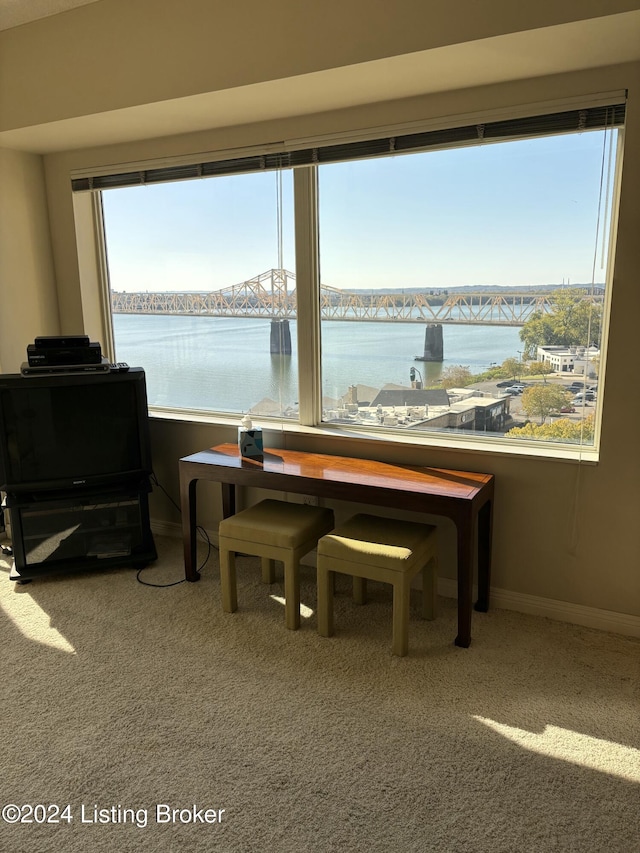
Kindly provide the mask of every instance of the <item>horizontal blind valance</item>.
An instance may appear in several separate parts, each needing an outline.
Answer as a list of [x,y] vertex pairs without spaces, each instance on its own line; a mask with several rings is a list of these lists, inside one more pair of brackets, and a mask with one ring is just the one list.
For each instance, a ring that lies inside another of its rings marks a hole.
[[72,179],[72,191],[90,191],[208,177],[314,165],[464,145],[478,144],[513,139],[619,127],[624,124],[625,104],[621,103],[519,118],[471,124],[465,126],[402,134],[358,141],[303,147],[297,150],[276,152],[191,164],[173,165],[104,175],[84,176]]

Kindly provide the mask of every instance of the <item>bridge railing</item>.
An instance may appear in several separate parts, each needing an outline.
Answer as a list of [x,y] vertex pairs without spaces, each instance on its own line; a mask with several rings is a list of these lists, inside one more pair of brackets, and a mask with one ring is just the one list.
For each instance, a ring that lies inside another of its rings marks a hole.
[[[453,293],[400,291],[396,293],[356,292],[322,286],[320,296],[321,317],[325,320],[384,322],[405,322],[521,326],[535,314],[551,312],[557,290],[531,291]],[[226,317],[261,317],[285,319],[296,319],[296,289],[288,287],[287,278],[293,278],[291,273],[275,278],[267,273],[239,285],[211,292],[111,292],[112,312],[128,314],[167,314]],[[580,298],[602,304],[604,294],[583,292]],[[265,280],[272,286],[264,287]]]

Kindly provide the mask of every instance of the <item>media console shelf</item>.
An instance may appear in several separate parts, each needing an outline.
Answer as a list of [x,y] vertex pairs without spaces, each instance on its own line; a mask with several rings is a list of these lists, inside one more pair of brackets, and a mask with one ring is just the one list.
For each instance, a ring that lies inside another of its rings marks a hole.
[[14,563],[9,576],[11,580],[25,580],[55,573],[81,571],[126,565],[143,565],[158,558],[150,529],[148,505],[148,487],[143,486],[107,492],[100,491],[67,497],[48,496],[43,499],[8,497],[6,503],[10,518]]

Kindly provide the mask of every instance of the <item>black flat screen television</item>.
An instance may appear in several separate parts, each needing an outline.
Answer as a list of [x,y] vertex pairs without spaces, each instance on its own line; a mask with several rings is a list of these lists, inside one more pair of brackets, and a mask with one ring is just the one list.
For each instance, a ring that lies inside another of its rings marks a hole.
[[56,490],[74,490],[128,483],[148,477],[152,472],[145,374],[143,368],[131,368],[128,372],[48,374],[29,376],[14,374],[0,375],[0,488],[10,494]]

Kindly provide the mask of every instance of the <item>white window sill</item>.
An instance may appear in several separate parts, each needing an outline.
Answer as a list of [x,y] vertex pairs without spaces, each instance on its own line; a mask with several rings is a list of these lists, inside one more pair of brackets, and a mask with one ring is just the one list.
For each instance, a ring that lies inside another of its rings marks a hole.
[[[562,445],[555,443],[529,441],[499,437],[483,438],[478,433],[463,437],[433,432],[416,432],[377,428],[370,430],[342,425],[324,424],[320,426],[305,426],[293,421],[282,419],[252,418],[254,426],[262,428],[265,433],[279,433],[300,434],[325,438],[339,442],[343,440],[356,441],[361,440],[364,445],[372,442],[394,446],[403,445],[425,448],[431,447],[446,451],[488,454],[594,464],[600,460],[597,446]],[[193,410],[178,410],[150,407],[149,414],[151,419],[238,428],[241,417]]]

